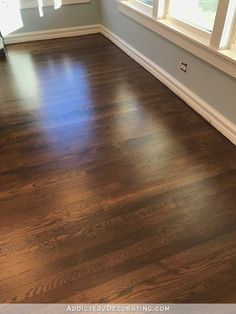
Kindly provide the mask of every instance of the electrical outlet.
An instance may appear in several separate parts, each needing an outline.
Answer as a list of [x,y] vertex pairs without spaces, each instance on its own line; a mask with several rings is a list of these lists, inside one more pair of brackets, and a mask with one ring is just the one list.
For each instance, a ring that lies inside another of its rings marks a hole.
[[187,63],[183,62],[180,63],[180,68],[183,72],[187,73],[188,71],[188,67],[189,65]]

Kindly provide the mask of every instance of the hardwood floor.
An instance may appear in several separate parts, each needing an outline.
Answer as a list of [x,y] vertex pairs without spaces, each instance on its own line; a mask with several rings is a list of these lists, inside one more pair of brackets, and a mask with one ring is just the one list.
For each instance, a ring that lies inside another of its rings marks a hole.
[[79,37],[15,45],[8,47],[9,62],[0,61],[0,222],[0,303],[37,303],[70,302],[83,303],[96,302],[137,303],[154,302],[211,303],[236,302],[236,151],[234,146],[167,88],[100,34]]

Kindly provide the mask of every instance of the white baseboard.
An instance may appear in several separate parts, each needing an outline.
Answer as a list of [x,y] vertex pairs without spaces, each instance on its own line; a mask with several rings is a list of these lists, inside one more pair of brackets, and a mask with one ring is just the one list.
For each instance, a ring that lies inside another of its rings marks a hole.
[[164,70],[152,61],[146,57],[119,37],[107,29],[103,25],[97,24],[92,25],[68,28],[55,29],[43,31],[23,33],[14,34],[10,35],[5,38],[5,43],[8,44],[41,40],[60,38],[64,37],[77,36],[97,33],[101,33],[121,49],[128,55],[158,79],[183,100],[194,110],[198,113],[234,144],[236,145],[236,125],[231,122],[225,117],[202,99],[185,86]]
[[101,33],[110,40],[121,49],[128,55],[158,79],[183,100],[194,110],[199,114],[234,144],[236,145],[236,125],[231,122],[225,117],[202,99],[164,70],[152,61],[146,57],[119,37],[103,26],[101,26]]
[[76,27],[64,28],[47,30],[43,31],[29,32],[12,34],[4,38],[5,43],[8,44],[12,44],[26,42],[42,40],[53,39],[67,37],[77,36],[90,34],[99,33],[101,32],[101,25],[97,24],[92,25],[82,26]]

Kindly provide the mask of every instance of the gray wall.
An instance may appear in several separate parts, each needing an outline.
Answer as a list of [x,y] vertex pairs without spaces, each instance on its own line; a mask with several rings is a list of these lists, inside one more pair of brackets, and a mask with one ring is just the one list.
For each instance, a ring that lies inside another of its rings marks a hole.
[[[101,0],[101,6],[102,22],[104,26],[134,47],[147,57],[152,60],[195,93],[230,120],[236,124],[236,80],[219,70],[198,58],[146,28],[118,11],[118,5],[116,0]],[[189,72],[185,74],[179,70],[179,62],[182,60],[190,64]]]
[[52,7],[44,7],[44,16],[39,18],[39,13],[37,8],[21,10],[24,27],[18,30],[18,33],[22,32],[26,32],[39,31],[58,28],[62,28],[88,25],[97,24],[101,23],[101,18],[100,5],[99,0],[93,0],[89,3],[68,5],[63,5],[60,9],[56,10]]

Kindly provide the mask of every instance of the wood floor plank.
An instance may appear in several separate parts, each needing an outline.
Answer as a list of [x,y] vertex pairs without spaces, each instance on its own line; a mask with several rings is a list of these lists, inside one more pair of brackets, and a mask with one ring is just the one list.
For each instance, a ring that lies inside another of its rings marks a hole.
[[165,303],[177,302],[182,303],[235,302],[236,280],[236,150],[234,146],[166,87],[100,34],[86,36],[12,45],[8,49],[8,62],[0,61],[0,222],[0,303],[102,302]]

